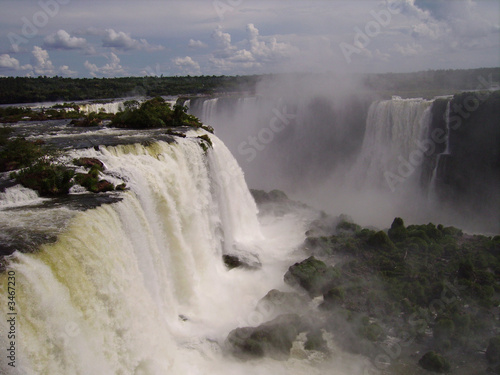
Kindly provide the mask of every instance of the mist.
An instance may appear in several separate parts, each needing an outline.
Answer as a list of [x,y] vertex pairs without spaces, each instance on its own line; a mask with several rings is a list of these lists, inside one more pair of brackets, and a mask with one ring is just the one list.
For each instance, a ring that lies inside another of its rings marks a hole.
[[430,138],[432,123],[436,121],[431,111],[434,100],[395,98],[383,101],[378,93],[364,86],[361,75],[328,73],[312,74],[288,74],[264,76],[252,94],[245,97],[224,97],[208,100],[202,98],[202,105],[193,101],[191,111],[213,127],[235,156],[244,171],[248,185],[252,188],[268,190],[281,189],[293,198],[333,215],[348,214],[360,225],[384,228],[397,216],[404,217],[410,224],[434,221],[449,225],[458,225],[469,231],[489,233],[498,229],[498,216],[488,208],[471,218],[470,209],[462,210],[466,198],[457,198],[446,206],[435,196],[435,182],[432,178],[433,169],[437,169],[437,158],[446,146],[446,134],[436,141]]

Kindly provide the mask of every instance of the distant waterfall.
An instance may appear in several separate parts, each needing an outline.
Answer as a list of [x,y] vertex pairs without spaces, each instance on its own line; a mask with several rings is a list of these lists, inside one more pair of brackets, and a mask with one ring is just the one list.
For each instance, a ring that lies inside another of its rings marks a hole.
[[436,191],[436,185],[440,162],[443,155],[451,155],[450,146],[450,114],[451,100],[447,101],[446,109],[444,115],[445,125],[446,131],[445,148],[443,152],[438,154],[436,158],[434,169],[433,169],[429,185],[429,198],[432,200],[437,200]]
[[[412,152],[417,152],[419,148],[418,142],[426,136],[431,119],[430,109],[433,101],[418,99],[410,99],[392,98],[394,99],[375,102],[369,108],[365,133],[360,153],[357,159],[354,169],[355,185],[363,187],[383,187],[386,183],[384,173],[397,173],[400,163],[408,163]],[[415,170],[421,165],[414,165]]]
[[97,113],[101,112],[114,114],[124,109],[123,101],[114,101],[116,102],[104,103],[91,103],[80,105],[79,108],[81,112],[86,113],[96,112]]

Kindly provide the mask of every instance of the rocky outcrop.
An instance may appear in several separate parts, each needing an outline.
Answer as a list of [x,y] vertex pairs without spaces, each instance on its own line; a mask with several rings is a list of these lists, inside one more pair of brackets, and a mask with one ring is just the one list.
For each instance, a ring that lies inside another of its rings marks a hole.
[[275,319],[255,327],[248,327],[238,328],[230,332],[227,339],[227,343],[232,353],[239,358],[246,359],[259,358],[264,356],[268,356],[275,359],[287,359],[294,341],[300,332],[305,329],[304,325],[300,317],[295,314],[287,314],[279,316]]
[[322,261],[317,259],[313,256],[312,256],[301,262],[296,263],[290,267],[284,278],[285,282],[290,285],[299,285],[309,293],[312,297],[320,295],[334,287],[339,276],[339,272],[334,267],[328,266]]

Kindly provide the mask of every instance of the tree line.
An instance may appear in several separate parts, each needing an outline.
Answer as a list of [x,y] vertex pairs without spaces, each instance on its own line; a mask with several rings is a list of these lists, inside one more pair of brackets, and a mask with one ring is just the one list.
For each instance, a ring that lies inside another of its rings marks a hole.
[[[258,82],[265,79],[284,74],[270,74],[266,75],[232,76],[176,76],[170,77],[156,76],[109,78],[66,78],[57,76],[53,77],[0,77],[0,104],[10,104],[55,101],[73,101],[95,99],[106,99],[139,96],[146,96],[151,97],[175,95],[193,95],[197,94],[214,95],[231,92],[254,92]],[[500,82],[500,68],[482,68],[478,69],[452,70],[430,70],[412,73],[363,74],[361,78],[365,88],[378,92],[383,96],[399,95],[405,97],[419,96],[428,97],[454,93],[461,90],[473,90],[485,82],[493,84]]]

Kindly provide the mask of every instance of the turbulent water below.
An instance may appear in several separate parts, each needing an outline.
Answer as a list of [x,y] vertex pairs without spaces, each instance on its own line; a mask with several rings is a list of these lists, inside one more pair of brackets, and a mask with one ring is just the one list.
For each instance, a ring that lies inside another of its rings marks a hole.
[[[303,338],[295,341],[290,359],[283,361],[264,359],[243,362],[226,353],[225,342],[228,333],[236,327],[257,325],[265,322],[273,311],[257,311],[258,301],[271,289],[287,290],[282,277],[287,268],[304,255],[297,249],[304,239],[307,226],[319,213],[307,208],[299,208],[276,215],[270,212],[260,215],[247,187],[242,171],[226,147],[217,137],[210,135],[213,145],[206,153],[200,146],[197,132],[188,130],[186,138],[173,138],[157,134],[141,134],[103,129],[76,135],[62,123],[57,123],[52,134],[32,132],[34,125],[22,124],[17,127],[19,132],[30,130],[30,138],[42,138],[69,149],[68,158],[95,157],[104,162],[106,178],[126,181],[128,190],[101,204],[75,205],[40,198],[32,191],[16,186],[9,187],[0,197],[0,207],[3,241],[10,241],[14,235],[22,237],[17,244],[23,244],[23,229],[34,245],[43,243],[38,250],[28,253],[16,251],[6,259],[7,268],[0,276],[1,347],[5,349],[11,345],[5,333],[13,329],[5,317],[15,311],[15,368],[2,353],[0,369],[3,374],[137,374],[362,374],[364,360],[335,349],[329,358],[318,352],[303,350]],[[228,269],[221,258],[225,253],[262,264],[258,269]],[[15,277],[15,305],[8,305],[8,276]],[[156,138],[155,142],[136,143],[146,138]],[[102,146],[92,147],[84,142],[94,142]]]

